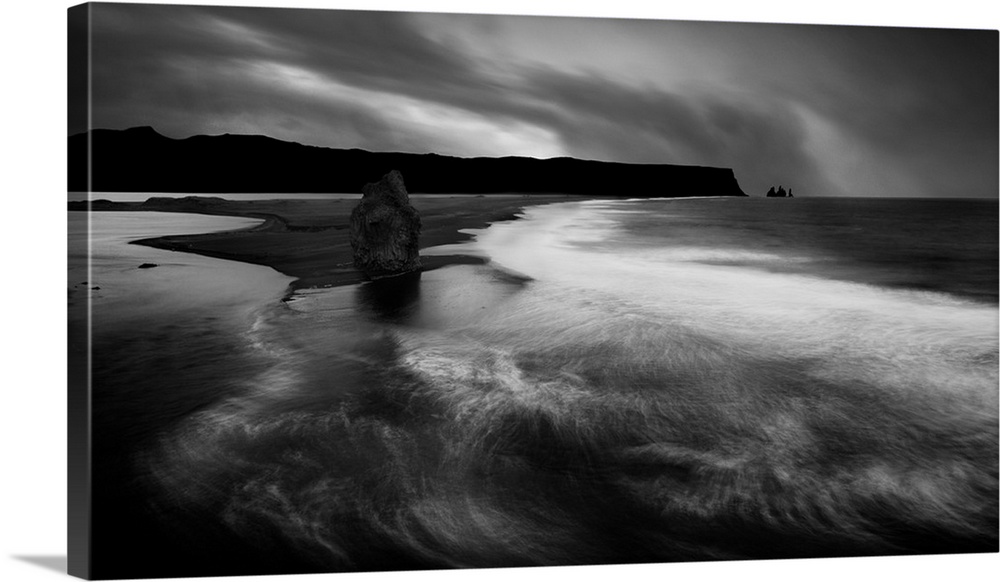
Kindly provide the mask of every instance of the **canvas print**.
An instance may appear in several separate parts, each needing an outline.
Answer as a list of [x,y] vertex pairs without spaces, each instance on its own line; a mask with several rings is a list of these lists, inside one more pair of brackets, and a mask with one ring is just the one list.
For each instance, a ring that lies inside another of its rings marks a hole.
[[998,550],[998,31],[241,7],[92,3],[69,9],[69,88],[70,571],[101,579],[981,553]]

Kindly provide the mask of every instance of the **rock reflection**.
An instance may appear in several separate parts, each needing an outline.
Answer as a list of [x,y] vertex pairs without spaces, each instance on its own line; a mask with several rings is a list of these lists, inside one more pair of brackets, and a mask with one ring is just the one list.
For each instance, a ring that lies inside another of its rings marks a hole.
[[415,317],[419,310],[421,273],[419,271],[399,276],[371,281],[362,284],[357,287],[357,304],[379,319],[395,323],[403,323]]

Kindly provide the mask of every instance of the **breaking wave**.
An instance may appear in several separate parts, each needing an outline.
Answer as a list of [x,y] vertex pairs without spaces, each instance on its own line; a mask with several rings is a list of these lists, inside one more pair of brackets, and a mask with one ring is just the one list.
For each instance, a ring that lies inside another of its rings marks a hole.
[[[668,248],[629,238],[626,207],[592,202],[530,209],[525,220],[494,225],[476,239],[495,264],[428,272],[408,317],[379,319],[343,287],[268,309],[253,332],[259,351],[275,363],[247,392],[194,414],[146,460],[160,508],[186,507],[177,527],[213,518],[225,523],[225,531],[270,552],[282,547],[316,570],[587,564],[657,561],[995,551],[997,546],[997,307],[934,292],[902,290],[768,268],[773,258],[743,249]],[[460,279],[506,288],[482,307],[468,303]],[[497,267],[522,276],[497,284]],[[821,264],[823,258],[801,253],[800,262]]]

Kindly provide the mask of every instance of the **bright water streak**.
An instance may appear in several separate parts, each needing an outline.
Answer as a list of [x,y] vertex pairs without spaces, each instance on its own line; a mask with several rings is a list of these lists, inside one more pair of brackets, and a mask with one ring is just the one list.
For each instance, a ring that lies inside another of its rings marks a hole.
[[495,262],[490,266],[461,266],[426,273],[419,286],[384,289],[373,284],[307,292],[263,315],[253,329],[254,344],[279,361],[237,395],[194,415],[146,459],[161,499],[224,521],[236,536],[289,544],[301,561],[319,569],[514,565],[995,550],[997,518],[997,306],[972,289],[954,293],[878,283],[885,275],[862,257],[835,256],[819,244],[758,245],[761,236],[716,226],[717,237],[683,237],[684,205],[712,202],[673,201],[634,203],[586,202],[528,209],[524,220],[498,224],[480,233],[474,245]]
[[[667,326],[690,330],[700,336],[767,359],[814,360],[821,378],[847,382],[875,382],[886,390],[959,391],[988,408],[996,399],[997,314],[996,305],[976,303],[940,293],[885,288],[861,283],[823,278],[823,257],[798,254],[794,249],[769,253],[739,248],[635,246],[598,244],[615,239],[618,213],[628,212],[629,204],[593,202],[528,209],[528,220],[497,225],[482,234],[477,243],[498,264],[565,292],[572,290],[603,302],[609,312],[621,311],[621,315],[657,319]],[[775,272],[769,266],[786,262],[817,264],[812,272],[803,267],[800,273]],[[685,204],[681,200],[659,204]]]

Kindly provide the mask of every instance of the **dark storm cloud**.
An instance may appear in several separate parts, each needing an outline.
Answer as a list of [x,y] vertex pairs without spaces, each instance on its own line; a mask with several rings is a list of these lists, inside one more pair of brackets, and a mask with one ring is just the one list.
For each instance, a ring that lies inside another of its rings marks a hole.
[[[198,114],[201,107],[214,114],[248,101],[247,106],[260,105],[262,95],[249,91],[242,65],[258,59],[299,66],[357,85],[379,88],[405,86],[412,78],[436,85],[454,83],[465,71],[460,59],[432,47],[404,25],[400,14],[232,8],[122,5],[99,5],[94,14],[95,105],[103,106],[111,124],[132,109],[177,107],[186,114]],[[273,107],[294,110],[302,103],[272,103]],[[266,92],[281,94],[283,90],[277,83]]]
[[[553,19],[306,10],[99,4],[94,6],[94,127],[150,125],[175,138],[198,133],[261,133],[310,144],[383,150],[432,151],[455,155],[559,155],[632,162],[677,163],[734,167],[744,189],[755,195],[780,182],[812,195],[857,195],[994,194],[997,188],[997,113],[996,34],[892,29]],[[616,41],[587,52],[603,32]]]
[[402,93],[434,87],[439,95],[468,84],[475,71],[471,61],[428,40],[407,21],[406,15],[401,13],[255,9],[230,10],[206,9],[225,22],[238,25],[258,35],[268,48],[257,55],[302,67],[347,83],[372,89]]
[[[910,176],[913,183],[924,189],[908,195],[995,195],[997,191],[997,136],[998,114],[997,33],[993,31],[944,30],[899,28],[812,26],[788,28],[783,32],[794,43],[790,48],[808,54],[823,54],[823,67],[813,71],[796,68],[793,73],[769,79],[786,96],[803,104],[832,122],[858,148],[863,149],[873,165]],[[799,59],[806,66],[811,60]]]
[[[487,104],[496,96],[495,83],[479,75],[470,60],[422,36],[404,14],[305,10],[121,5],[100,5],[94,12],[94,126],[119,127],[147,124],[175,137],[210,131],[260,132],[321,145],[378,149],[421,149],[419,144],[381,118],[374,105],[363,100],[352,103],[336,93],[339,86],[465,108],[474,113],[484,104],[486,113],[498,109]],[[258,66],[270,64],[305,73],[337,85],[329,90],[293,91],[279,69]]]
[[804,151],[804,130],[799,119],[784,106],[739,102],[736,97],[703,93],[681,94],[646,88],[631,88],[597,76],[570,75],[548,71],[536,73],[530,86],[537,96],[560,104],[559,114],[539,122],[551,124],[563,138],[571,155],[591,159],[612,159],[644,163],[671,163],[733,167],[745,189],[755,192],[792,174],[811,184],[826,186],[814,162]]

